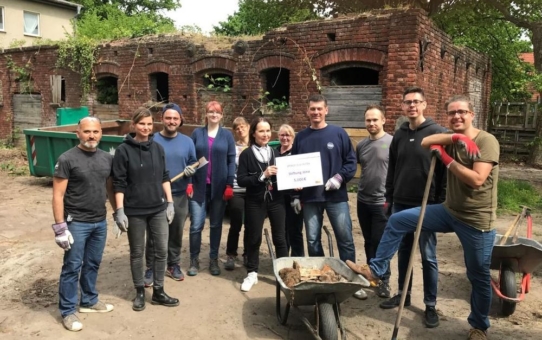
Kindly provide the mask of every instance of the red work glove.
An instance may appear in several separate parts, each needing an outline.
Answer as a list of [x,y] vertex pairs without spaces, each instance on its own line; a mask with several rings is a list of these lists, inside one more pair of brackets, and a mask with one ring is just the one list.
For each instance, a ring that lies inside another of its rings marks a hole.
[[187,197],[192,198],[193,196],[193,184],[188,184],[187,186],[186,193]]
[[462,134],[455,133],[451,135],[452,142],[459,145],[460,146],[465,149],[466,152],[469,159],[474,160],[478,159],[481,155],[478,147],[475,143],[475,142],[470,139],[466,136]]
[[227,184],[223,195],[223,200],[227,201],[233,198],[233,190],[232,186],[228,185]]
[[430,147],[431,153],[436,155],[443,163],[448,169],[450,166],[455,160],[447,154],[442,145],[431,145]]

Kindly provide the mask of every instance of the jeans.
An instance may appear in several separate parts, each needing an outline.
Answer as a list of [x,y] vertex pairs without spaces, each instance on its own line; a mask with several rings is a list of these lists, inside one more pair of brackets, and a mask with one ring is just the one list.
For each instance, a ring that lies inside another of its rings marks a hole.
[[286,239],[287,247],[288,251],[291,251],[290,256],[295,257],[305,257],[303,231],[303,213],[296,214],[294,208],[290,204],[291,200],[290,200],[289,196],[285,199],[286,227]]
[[262,233],[264,221],[267,215],[269,217],[271,228],[272,239],[275,250],[276,257],[279,258],[288,256],[288,251],[286,246],[285,229],[285,219],[284,202],[281,198],[280,200],[267,202],[263,200],[247,199],[245,202],[245,215],[246,217],[245,226],[247,238],[247,249],[246,253],[248,262],[247,267],[247,272],[258,272],[259,262],[259,255],[262,238]]
[[[488,315],[490,310],[492,289],[490,283],[490,269],[491,257],[496,231],[481,231],[462,222],[449,213],[442,204],[427,205],[421,230],[432,232],[440,232],[444,233],[455,232],[461,244],[463,249],[467,275],[472,287],[471,294],[471,313],[467,319],[471,327],[486,331],[490,325]],[[399,247],[402,237],[407,233],[415,231],[420,211],[419,207],[402,211],[391,216],[389,220],[377,251],[376,257],[370,261],[370,267],[373,274],[378,277],[384,275],[389,266],[389,262]]]
[[[226,251],[226,254],[234,257],[238,255],[238,248],[239,238],[240,232],[243,226],[244,221],[245,199],[246,194],[244,192],[240,193],[235,192],[233,197],[228,203],[229,208],[230,224],[230,228],[228,232]],[[243,237],[244,243],[243,255],[245,255],[247,248],[246,240],[247,238],[246,233],[246,229],[245,227],[244,238]]]
[[305,203],[303,207],[303,215],[306,228],[308,252],[309,256],[324,256],[324,253],[321,241],[321,235],[323,223],[323,212],[326,211],[335,235],[340,259],[344,261],[349,260],[355,262],[355,246],[353,241],[352,228],[352,224],[349,211],[348,202],[316,202],[314,203]]
[[209,206],[210,232],[210,259],[218,259],[218,255],[221,238],[223,215],[224,217],[226,203],[221,196],[216,197],[211,201],[210,185],[207,185],[205,202],[200,203],[193,200],[189,200],[189,208],[191,217],[190,234],[190,259],[196,259],[199,257],[201,246],[201,234],[205,224],[206,212],[207,206]]
[[130,262],[133,282],[135,287],[144,287],[144,253],[146,244],[145,239],[145,235],[150,238],[153,246],[153,254],[150,255],[154,260],[153,271],[154,287],[158,288],[163,287],[166,264],[169,228],[166,216],[166,209],[154,214],[137,216],[128,216],[129,225],[128,232],[128,236],[130,251]]
[[96,223],[74,222],[68,223],[68,229],[72,234],[74,241],[70,249],[64,253],[63,264],[60,276],[59,285],[59,309],[62,317],[75,313],[78,300],[78,291],[79,285],[81,294],[80,305],[86,307],[92,306],[98,302],[98,293],[96,289],[96,282],[99,268],[101,263],[107,235],[107,224],[105,220]]
[[[371,259],[375,257],[378,246],[388,220],[384,208],[384,204],[367,204],[357,200],[357,213],[358,219],[364,239],[364,246],[367,263],[368,264]],[[382,278],[382,281],[388,284],[391,273],[389,268],[387,272]]]
[[[422,262],[422,270],[424,290],[424,304],[427,306],[436,306],[436,301],[438,289],[438,265],[436,251],[437,240],[435,232],[422,231],[419,240],[419,246]],[[404,286],[409,261],[414,241],[414,233],[406,233],[401,242],[398,253],[398,282],[399,292],[401,293]],[[392,212],[395,213],[416,207],[397,203],[393,203]],[[409,294],[412,289],[413,274],[411,274],[408,290]]]
[[[188,216],[188,199],[186,195],[180,196],[173,196],[174,208],[175,213],[173,221],[169,226],[168,246],[167,253],[167,265],[170,266],[179,264],[180,266],[183,231],[186,220]],[[153,258],[154,251],[151,237],[147,237],[145,259],[146,257],[146,264],[147,268],[152,268],[154,259]]]

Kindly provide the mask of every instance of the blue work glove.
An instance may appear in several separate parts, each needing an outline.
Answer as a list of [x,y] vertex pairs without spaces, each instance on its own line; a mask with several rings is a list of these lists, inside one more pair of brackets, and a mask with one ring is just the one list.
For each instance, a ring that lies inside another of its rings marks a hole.
[[52,225],[52,227],[55,233],[55,240],[56,244],[66,251],[71,249],[71,244],[73,244],[74,240],[72,235],[68,229],[68,226],[66,222],[60,222],[62,223],[57,223]]
[[186,166],[183,172],[185,177],[189,177],[193,176],[196,172],[196,171],[193,167],[189,166]]
[[334,177],[329,178],[325,185],[325,189],[326,191],[333,190],[338,190],[341,186],[343,180],[341,176],[338,173],[333,176]]
[[294,198],[291,202],[290,204],[291,206],[294,210],[296,214],[300,214],[300,213],[302,209],[302,205],[299,199],[298,198]]
[[118,208],[114,214],[113,215],[116,225],[119,230],[115,230],[115,234],[119,236],[123,232],[127,232],[128,230],[128,219],[124,212],[124,208]]
[[174,208],[174,202],[168,202],[167,208],[166,211],[166,217],[169,225],[170,224],[171,224],[174,218],[175,213]]

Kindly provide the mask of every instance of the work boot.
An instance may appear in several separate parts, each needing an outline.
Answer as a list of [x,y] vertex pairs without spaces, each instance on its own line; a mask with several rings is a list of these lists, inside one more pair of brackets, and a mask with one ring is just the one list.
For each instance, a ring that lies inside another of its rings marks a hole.
[[132,309],[135,311],[141,311],[145,309],[145,287],[136,287],[136,296],[134,300],[133,301],[133,305]]
[[220,275],[221,271],[218,263],[218,259],[210,259],[209,268],[211,275],[217,276],[215,275]]
[[234,256],[228,255],[227,258],[226,262],[224,265],[224,267],[225,269],[230,271],[235,269],[235,264],[236,256]]
[[[391,309],[399,306],[400,304],[401,298],[401,294],[397,294],[391,298],[380,303],[380,308],[385,309]],[[407,307],[411,305],[411,298],[410,294],[407,294],[405,300],[404,306]]]
[[438,326],[439,326],[439,317],[437,313],[436,308],[433,306],[426,306],[424,317],[425,324],[427,328],[434,328]]
[[188,270],[187,273],[190,276],[195,276],[197,275],[200,268],[199,263],[199,259],[197,258],[195,258],[190,260],[190,265]]
[[169,297],[164,291],[163,287],[153,287],[153,293],[152,297],[151,304],[156,305],[161,305],[169,307],[174,307],[179,305],[179,300],[175,298]]

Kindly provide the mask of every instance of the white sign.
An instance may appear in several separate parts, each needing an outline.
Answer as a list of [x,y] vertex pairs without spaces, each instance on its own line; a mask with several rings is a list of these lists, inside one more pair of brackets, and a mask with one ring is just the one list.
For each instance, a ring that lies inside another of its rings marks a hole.
[[320,152],[315,152],[303,154],[280,157],[276,158],[277,174],[277,184],[278,190],[283,190],[316,186],[323,185],[322,167],[321,162]]

